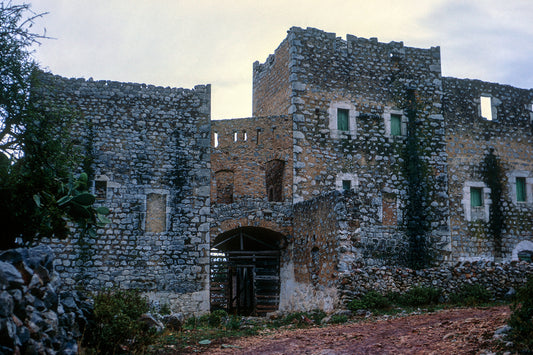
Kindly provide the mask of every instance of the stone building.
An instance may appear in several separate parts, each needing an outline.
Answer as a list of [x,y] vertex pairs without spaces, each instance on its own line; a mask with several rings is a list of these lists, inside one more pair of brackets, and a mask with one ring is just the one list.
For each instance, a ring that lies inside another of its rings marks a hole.
[[53,242],[60,256],[56,267],[72,284],[85,280],[90,290],[113,285],[139,288],[158,301],[170,303],[173,309],[195,314],[220,307],[242,314],[261,314],[276,310],[289,311],[319,308],[329,311],[340,305],[342,283],[366,267],[389,265],[432,266],[473,260],[506,261],[527,258],[533,250],[533,90],[441,76],[440,48],[411,48],[400,42],[384,43],[348,35],[346,40],[316,29],[290,28],[287,37],[264,63],[253,63],[253,117],[228,120],[210,120],[209,86],[197,86],[193,90],[160,88],[136,84],[84,81],[45,76],[55,88],[54,100],[62,99],[82,112],[76,132],[92,159],[95,194],[113,211],[112,222],[95,240]]

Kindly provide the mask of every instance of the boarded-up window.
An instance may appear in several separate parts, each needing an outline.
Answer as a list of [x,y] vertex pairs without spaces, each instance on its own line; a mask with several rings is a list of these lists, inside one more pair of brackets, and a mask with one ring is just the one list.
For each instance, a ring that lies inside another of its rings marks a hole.
[[275,159],[267,162],[265,172],[266,186],[268,201],[275,202],[281,202],[283,199],[282,190],[283,192],[283,181],[284,167],[285,161]]
[[391,114],[391,118],[390,122],[391,128],[390,126],[392,136],[400,136],[401,134],[401,116],[396,114]]
[[348,109],[344,109],[338,108],[337,111],[337,129],[341,131],[348,131],[349,129],[349,111]]
[[395,194],[389,193],[384,193],[382,199],[382,224],[386,226],[393,226],[397,224],[397,213],[396,198]]
[[166,194],[161,194],[151,193],[146,196],[146,226],[145,231],[151,233],[161,233],[166,231]]
[[229,170],[222,170],[215,173],[215,177],[217,192],[217,203],[224,204],[229,204],[233,203],[234,185],[234,175],[233,171]]

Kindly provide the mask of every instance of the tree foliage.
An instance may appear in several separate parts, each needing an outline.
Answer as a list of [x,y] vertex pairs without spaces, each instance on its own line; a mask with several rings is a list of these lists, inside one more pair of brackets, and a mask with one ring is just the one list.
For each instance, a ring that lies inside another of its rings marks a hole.
[[70,123],[77,118],[76,112],[66,107],[41,107],[32,100],[31,94],[33,89],[42,85],[38,79],[38,68],[31,55],[31,46],[44,36],[31,32],[31,26],[36,18],[42,16],[31,12],[29,5],[13,5],[0,3],[0,191],[0,223],[2,230],[0,237],[0,249],[8,249],[44,237],[66,237],[70,231],[68,221],[77,223],[83,232],[95,233],[92,227],[109,222],[105,216],[110,212],[103,208],[93,208],[94,198],[89,192],[88,179],[87,174],[80,174],[76,180],[73,175],[83,161],[82,151],[72,141],[68,132]]
[[31,12],[29,4],[13,5],[9,1],[6,5],[2,2],[0,6],[0,152],[11,156],[23,150],[24,119],[28,108],[31,79],[32,74],[37,66],[31,55],[31,47],[36,44],[46,36],[33,33],[31,29],[35,19],[44,15]]

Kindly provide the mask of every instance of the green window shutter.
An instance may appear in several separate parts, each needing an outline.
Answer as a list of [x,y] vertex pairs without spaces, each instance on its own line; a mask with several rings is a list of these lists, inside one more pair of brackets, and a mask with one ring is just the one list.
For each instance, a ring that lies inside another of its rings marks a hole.
[[517,202],[526,202],[526,182],[524,177],[517,177],[516,180],[516,194]]
[[471,205],[473,207],[478,207],[482,206],[482,188],[475,187],[471,187],[470,189]]
[[391,114],[390,125],[390,131],[392,136],[400,136],[401,134],[401,116],[396,114]]
[[337,109],[337,129],[343,131],[348,131],[349,129],[349,110],[347,109],[339,109],[341,108]]

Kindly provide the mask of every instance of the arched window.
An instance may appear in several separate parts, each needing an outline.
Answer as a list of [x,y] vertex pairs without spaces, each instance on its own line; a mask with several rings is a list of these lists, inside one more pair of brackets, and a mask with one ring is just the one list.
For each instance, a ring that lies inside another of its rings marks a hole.
[[285,162],[281,160],[275,159],[267,162],[265,170],[266,188],[267,195],[268,201],[275,202],[279,202],[283,201],[283,180],[284,168]]

